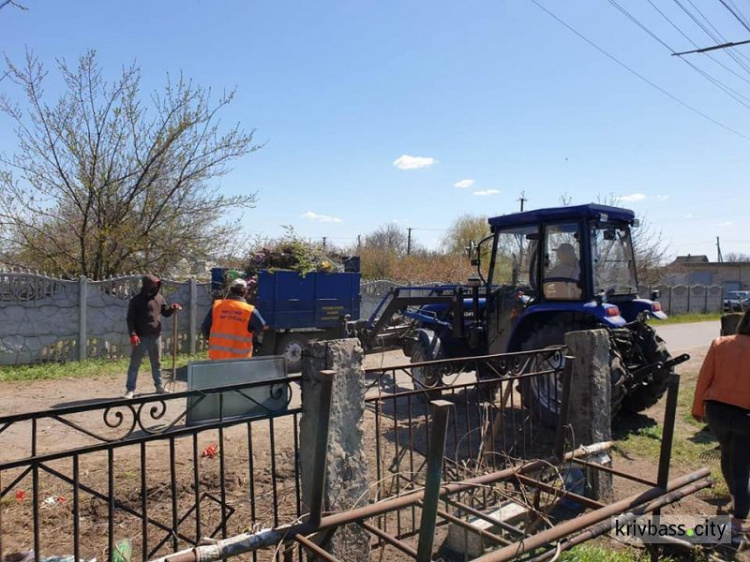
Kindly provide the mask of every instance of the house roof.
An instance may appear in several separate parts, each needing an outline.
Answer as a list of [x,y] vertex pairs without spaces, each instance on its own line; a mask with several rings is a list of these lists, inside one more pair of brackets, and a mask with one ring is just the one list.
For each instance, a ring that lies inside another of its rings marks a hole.
[[709,263],[709,258],[705,255],[691,255],[689,254],[685,256],[677,256],[673,263],[675,265],[693,264],[704,263]]

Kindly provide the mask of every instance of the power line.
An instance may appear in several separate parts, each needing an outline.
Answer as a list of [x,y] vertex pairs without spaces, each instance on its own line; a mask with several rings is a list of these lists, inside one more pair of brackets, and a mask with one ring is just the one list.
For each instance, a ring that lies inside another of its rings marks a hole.
[[746,30],[750,32],[750,27],[733,9],[729,6],[725,0],[719,0],[722,5],[735,17]]
[[739,16],[742,18],[743,22],[747,24],[747,19],[742,12],[738,6],[731,0],[729,0],[729,2],[733,7]]
[[[736,90],[716,79],[695,65],[691,62],[684,59],[680,59],[688,65],[714,85],[747,109],[750,109],[750,99]],[[741,101],[745,99],[748,103]]]
[[[679,59],[681,60],[722,91],[750,111],[750,99],[739,92],[728,86],[695,65],[691,62],[685,59]],[[624,15],[632,22],[654,39],[670,52],[674,54],[674,49],[659,37],[615,0],[608,0],[608,2]],[[744,98],[748,103],[742,101]]]
[[678,98],[666,90],[639,73],[629,66],[589,39],[545,7],[536,0],[529,0],[535,5],[573,33],[601,53],[653,88],[657,90],[682,106],[718,126],[746,140],[750,141],[750,137],[713,118]]
[[[654,9],[658,13],[681,35],[691,44],[697,49],[700,49],[699,45],[695,42],[676,24],[651,0],[646,0]],[[750,84],[750,79],[741,75],[733,69],[726,65],[715,57],[709,54],[705,56],[738,78]]]
[[[724,43],[729,42],[711,22],[708,18],[692,0],[687,0],[687,1],[703,19],[713,31],[713,33],[706,28],[679,0],[674,0],[677,5],[711,38],[717,43]],[[744,62],[739,59],[739,56],[750,62],[748,58],[741,53],[736,54],[731,51],[726,51],[727,55],[731,58],[741,67],[750,74],[750,67]]]

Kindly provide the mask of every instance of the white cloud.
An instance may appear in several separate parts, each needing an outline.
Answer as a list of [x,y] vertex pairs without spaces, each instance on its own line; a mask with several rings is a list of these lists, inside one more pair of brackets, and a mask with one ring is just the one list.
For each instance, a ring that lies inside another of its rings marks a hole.
[[733,221],[726,221],[724,222],[718,223],[717,226],[722,227],[734,226],[733,225]]
[[689,213],[685,215],[686,220],[687,219],[689,219],[693,218],[693,214],[691,213]]
[[342,219],[326,215],[314,213],[309,211],[301,215],[302,218],[306,218],[317,221],[327,223],[338,223],[342,222]]
[[647,199],[647,195],[640,193],[633,193],[635,194],[624,195],[619,198],[621,202],[638,202]]
[[431,166],[437,162],[437,160],[431,157],[422,157],[406,155],[402,155],[393,162],[394,166],[402,170],[408,170],[426,168]]
[[475,182],[475,180],[471,179],[466,179],[459,181],[453,185],[453,187],[463,189],[469,188],[473,186]]
[[500,191],[495,189],[488,189],[486,190],[474,191],[473,194],[477,196],[488,196],[495,195],[500,193]]
[[669,195],[656,195],[652,196],[646,195],[642,193],[632,193],[634,194],[623,195],[619,197],[619,202],[631,203],[644,201],[648,199],[659,201],[665,201],[671,198]]

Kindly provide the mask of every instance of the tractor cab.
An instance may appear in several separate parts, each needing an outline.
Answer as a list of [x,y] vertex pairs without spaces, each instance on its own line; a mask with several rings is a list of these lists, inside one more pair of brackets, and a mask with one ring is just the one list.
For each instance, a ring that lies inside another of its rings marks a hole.
[[492,234],[477,246],[476,256],[486,255],[490,258],[484,272],[487,293],[494,295],[497,313],[488,325],[489,347],[493,353],[517,349],[522,339],[522,325],[535,324],[562,314],[568,317],[566,324],[572,323],[574,317],[583,328],[599,324],[616,329],[634,320],[643,311],[660,318],[664,317],[658,302],[639,298],[631,229],[639,224],[631,210],[589,203],[588,205],[543,209],[494,217],[489,220]]
[[493,248],[488,283],[499,285],[509,284],[524,287],[535,302],[588,301],[603,297],[605,301],[636,298],[637,282],[630,228],[636,223],[633,211],[600,205],[590,205],[538,210],[502,216],[490,219]]

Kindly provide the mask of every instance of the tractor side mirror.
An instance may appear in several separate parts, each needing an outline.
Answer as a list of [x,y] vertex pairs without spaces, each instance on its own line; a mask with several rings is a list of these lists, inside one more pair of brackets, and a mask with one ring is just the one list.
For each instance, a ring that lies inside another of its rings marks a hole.
[[467,253],[469,257],[471,266],[479,267],[480,263],[480,257],[477,244],[476,242],[472,240],[467,248]]

